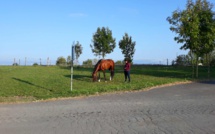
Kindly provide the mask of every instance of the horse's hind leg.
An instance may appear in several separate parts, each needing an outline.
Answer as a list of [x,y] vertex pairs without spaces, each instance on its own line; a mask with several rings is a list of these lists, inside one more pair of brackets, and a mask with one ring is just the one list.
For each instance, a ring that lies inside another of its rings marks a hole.
[[110,75],[110,82],[113,78],[114,74],[113,70],[111,70]]

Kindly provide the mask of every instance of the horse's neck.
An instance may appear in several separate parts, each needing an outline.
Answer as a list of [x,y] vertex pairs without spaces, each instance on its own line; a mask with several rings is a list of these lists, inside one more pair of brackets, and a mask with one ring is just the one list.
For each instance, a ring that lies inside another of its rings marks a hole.
[[93,74],[96,74],[99,70],[99,65],[94,69]]

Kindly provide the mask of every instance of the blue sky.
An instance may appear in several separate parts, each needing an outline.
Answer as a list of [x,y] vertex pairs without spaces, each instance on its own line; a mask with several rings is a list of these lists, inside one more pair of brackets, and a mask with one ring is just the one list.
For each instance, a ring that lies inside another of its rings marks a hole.
[[187,51],[181,50],[179,49],[182,44],[177,44],[173,38],[176,35],[169,30],[170,25],[166,20],[167,17],[171,15],[174,10],[179,9],[184,9],[186,4],[187,0],[109,0],[105,1],[99,0],[1,0],[0,3],[0,65],[11,65],[16,57],[16,63],[20,60],[20,64],[24,66],[25,56],[27,59],[27,64],[31,65],[36,62],[39,63],[41,58],[42,64],[46,64],[47,58],[50,58],[51,64],[55,64],[57,58],[61,56],[66,57],[71,54],[71,46],[74,41],[79,41],[83,48],[83,53],[79,59],[79,64],[86,60],[96,58],[92,52],[90,46],[92,43],[92,37],[98,27],[108,27],[112,32],[113,37],[116,38],[116,47],[111,54],[107,54],[105,58],[111,58],[116,61],[124,58],[118,46],[118,43],[126,33],[133,38],[131,39],[136,42],[134,58],[134,62],[139,63],[152,63],[156,64],[161,63],[166,64],[167,59],[171,60],[175,59],[177,55],[183,54],[187,54]]

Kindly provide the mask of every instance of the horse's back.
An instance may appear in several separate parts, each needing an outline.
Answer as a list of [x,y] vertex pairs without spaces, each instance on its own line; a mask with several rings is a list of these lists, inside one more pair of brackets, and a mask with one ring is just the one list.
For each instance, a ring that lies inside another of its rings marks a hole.
[[108,70],[106,69],[113,70],[114,68],[114,61],[111,59],[101,59],[103,60],[99,60],[96,65],[95,68],[100,68],[98,69],[96,70]]
[[111,68],[114,69],[114,65],[115,65],[114,61],[112,59],[108,59],[111,65]]
[[111,59],[105,59],[107,60],[103,60],[103,63],[106,69],[113,70],[114,68],[114,61]]

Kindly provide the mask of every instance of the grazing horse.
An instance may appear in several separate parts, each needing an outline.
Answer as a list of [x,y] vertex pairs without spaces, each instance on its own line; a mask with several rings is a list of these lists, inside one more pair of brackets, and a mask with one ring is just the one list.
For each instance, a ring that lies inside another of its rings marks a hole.
[[[114,61],[110,59],[106,59],[106,60],[104,59],[102,59],[98,61],[94,68],[94,70],[92,74],[93,81],[94,83],[97,79],[97,72],[102,71],[104,76],[105,81],[106,81],[105,70],[109,70],[111,72],[110,79],[111,80],[113,79],[114,73]],[[100,72],[99,75],[99,80],[98,80],[100,83]]]

